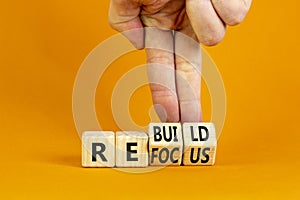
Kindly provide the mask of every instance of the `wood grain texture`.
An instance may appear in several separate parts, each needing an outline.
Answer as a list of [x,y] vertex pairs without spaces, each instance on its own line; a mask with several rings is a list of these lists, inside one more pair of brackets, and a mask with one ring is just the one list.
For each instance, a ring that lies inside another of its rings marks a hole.
[[184,149],[183,158],[183,165],[214,165],[215,161],[216,154],[217,142],[214,124],[210,122],[202,122],[200,123],[184,123],[183,126]]
[[88,131],[83,133],[82,138],[82,166],[85,167],[114,167],[115,163],[115,136],[114,132],[108,131]]
[[150,165],[175,165],[179,166],[181,164],[182,156],[183,143],[181,125],[180,123],[149,123],[149,161]]
[[127,131],[123,131],[121,132],[117,132],[116,135],[116,166],[119,167],[147,167],[148,165],[148,136],[146,133],[142,132]]

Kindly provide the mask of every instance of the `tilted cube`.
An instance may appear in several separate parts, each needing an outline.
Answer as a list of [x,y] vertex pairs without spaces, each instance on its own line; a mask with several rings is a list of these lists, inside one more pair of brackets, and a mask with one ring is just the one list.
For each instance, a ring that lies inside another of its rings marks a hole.
[[150,123],[149,126],[149,161],[150,165],[179,165],[181,164],[183,144],[182,136],[181,123]]
[[185,165],[214,165],[215,161],[217,144],[216,134],[214,124],[209,122],[203,122],[199,123],[183,123],[183,138],[184,142],[183,163]]

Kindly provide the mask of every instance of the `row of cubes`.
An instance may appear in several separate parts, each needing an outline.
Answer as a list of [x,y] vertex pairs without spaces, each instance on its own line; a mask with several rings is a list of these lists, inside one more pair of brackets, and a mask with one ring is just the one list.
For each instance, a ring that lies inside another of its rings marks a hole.
[[115,133],[111,131],[87,131],[82,134],[82,167],[146,167],[150,165],[154,166],[169,165],[213,165],[215,161],[217,142],[214,124],[210,122],[200,122],[198,123],[183,123],[183,126],[179,123],[150,123],[148,133],[132,131],[120,131]]

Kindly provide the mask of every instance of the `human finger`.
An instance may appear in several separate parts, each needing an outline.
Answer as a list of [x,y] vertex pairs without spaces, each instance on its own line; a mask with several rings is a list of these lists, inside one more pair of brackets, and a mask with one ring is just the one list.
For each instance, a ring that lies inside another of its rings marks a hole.
[[109,15],[109,22],[112,28],[118,31],[123,33],[129,40],[137,49],[143,49],[144,47],[144,32],[143,25],[139,17],[140,11],[140,7],[141,5],[137,2],[139,1],[123,0],[111,0],[110,4]]
[[[173,32],[154,28],[146,28],[146,48],[148,71],[148,75],[153,102],[154,105],[160,105],[160,107],[155,107],[158,114],[162,121],[173,122],[179,122],[179,112],[175,81],[174,55]],[[163,108],[163,112],[161,109],[158,108]]]
[[189,18],[191,24],[201,44],[202,43],[205,45],[210,46],[218,44],[223,38],[225,34],[226,28],[224,24],[215,11],[213,6],[210,0],[186,0],[186,11]]
[[176,31],[174,36],[175,50],[175,57],[176,79],[176,83],[180,112],[180,122],[197,122],[202,121],[202,116],[200,100],[201,78],[201,48],[199,44],[196,40],[198,40],[191,26],[187,25],[182,30]]
[[213,5],[218,14],[221,18],[226,24],[231,26],[236,25],[242,22],[249,10],[252,2],[252,0],[212,0]]

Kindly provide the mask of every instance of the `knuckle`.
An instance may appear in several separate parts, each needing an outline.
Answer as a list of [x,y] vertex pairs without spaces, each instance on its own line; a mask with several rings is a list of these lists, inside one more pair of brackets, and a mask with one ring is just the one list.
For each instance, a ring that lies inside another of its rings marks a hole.
[[162,56],[149,56],[147,60],[149,64],[150,63],[155,63],[167,65],[174,65],[174,63],[173,59],[172,59],[167,56],[160,55]]
[[233,26],[241,23],[245,17],[249,10],[251,4],[251,0],[249,4],[249,2],[245,0],[241,0],[237,2],[235,1],[228,1],[230,2],[223,0],[213,0],[214,7],[215,6],[216,6],[218,13],[219,11],[220,16],[224,22],[228,25]]
[[108,23],[111,28],[115,29],[115,24],[110,20],[108,20]]
[[200,74],[199,68],[201,67],[194,64],[190,63],[186,61],[176,61],[176,70],[177,74],[179,74],[182,78],[187,79],[193,79],[198,78],[198,77]]
[[243,21],[245,17],[248,12],[249,8],[249,4],[248,6],[243,0],[242,2],[235,6],[231,9],[227,11],[227,18],[226,23],[231,26],[239,24]]
[[220,43],[224,37],[225,33],[218,33],[214,32],[214,33],[206,35],[206,36],[201,39],[200,40],[201,43],[207,46],[212,46],[216,45]]
[[151,89],[153,96],[158,97],[174,97],[175,95],[172,91],[164,86],[163,86],[156,84],[157,85],[153,85],[152,84]]
[[230,25],[231,26],[237,25],[241,23],[244,19],[247,13],[247,9],[244,7],[242,7],[242,8],[234,10],[227,14],[226,20],[226,24]]
[[116,30],[118,29],[117,24],[114,19],[113,21],[111,17],[108,18],[108,23],[110,26],[112,28]]

